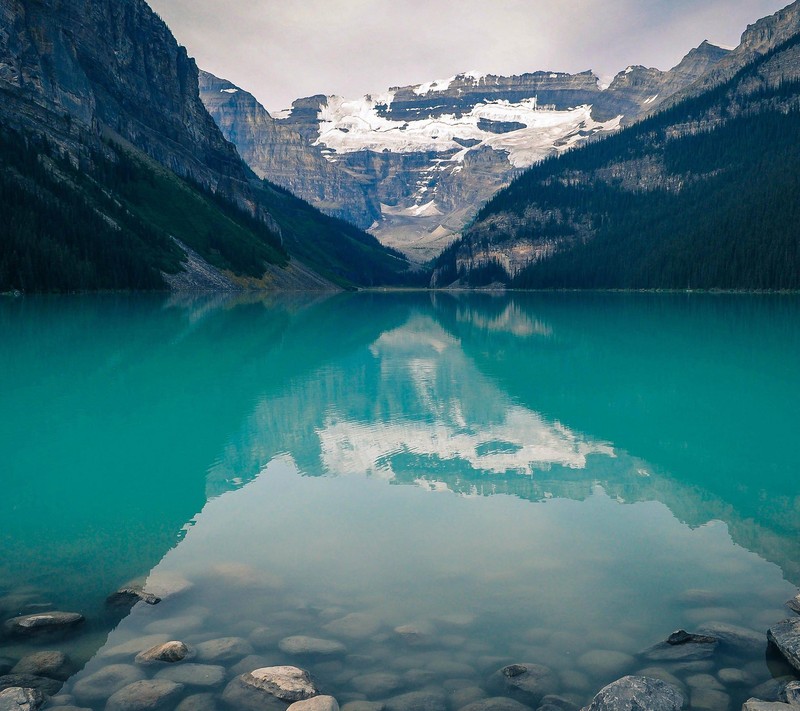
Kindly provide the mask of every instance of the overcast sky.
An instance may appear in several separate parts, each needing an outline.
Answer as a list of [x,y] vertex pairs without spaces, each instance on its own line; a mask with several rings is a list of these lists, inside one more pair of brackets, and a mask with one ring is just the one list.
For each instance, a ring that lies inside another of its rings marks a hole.
[[733,48],[747,25],[790,4],[787,0],[151,0],[150,5],[164,18],[181,44],[185,45],[201,67],[252,92],[269,110],[287,108],[294,99],[315,94],[338,94],[351,98],[401,85],[416,84],[472,70],[497,74],[509,74],[540,70],[577,72],[592,68],[601,78],[609,78],[632,63],[667,69],[675,65],[688,50],[705,40]]

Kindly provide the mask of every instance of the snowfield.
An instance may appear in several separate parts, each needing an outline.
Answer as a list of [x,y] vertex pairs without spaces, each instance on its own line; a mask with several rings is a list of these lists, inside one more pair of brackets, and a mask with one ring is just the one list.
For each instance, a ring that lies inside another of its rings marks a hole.
[[[403,153],[424,152],[455,153],[449,161],[462,162],[469,151],[485,147],[507,152],[510,164],[516,168],[525,168],[557,151],[565,150],[591,134],[619,129],[621,116],[606,122],[597,122],[591,116],[591,106],[585,105],[566,110],[555,110],[539,107],[535,97],[517,103],[501,100],[478,104],[460,117],[450,114],[408,122],[388,119],[380,115],[378,107],[390,106],[395,96],[390,93],[353,100],[332,96],[319,113],[319,136],[314,145],[324,146],[339,154],[363,151]],[[495,133],[481,129],[480,124],[485,121],[521,124],[525,127],[504,133]],[[419,95],[446,90],[452,80],[442,80],[418,87],[414,91]],[[466,148],[460,142],[479,141],[476,145]]]

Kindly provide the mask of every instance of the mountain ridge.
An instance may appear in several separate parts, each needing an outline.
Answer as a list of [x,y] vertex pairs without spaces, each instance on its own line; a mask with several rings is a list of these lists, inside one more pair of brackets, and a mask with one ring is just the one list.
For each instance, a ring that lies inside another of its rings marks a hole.
[[272,115],[241,87],[215,77],[201,83],[201,97],[227,138],[236,144],[250,166],[259,174],[284,185],[323,210],[365,228],[385,243],[421,263],[431,259],[458,235],[471,218],[474,205],[484,203],[522,170],[542,159],[618,128],[621,122],[629,122],[659,104],[666,96],[690,83],[729,52],[705,41],[668,72],[636,66],[619,73],[610,86],[602,90],[599,78],[590,71],[578,73],[540,71],[508,77],[467,71],[443,80],[400,87],[356,99],[319,95],[295,100],[291,109]]
[[[331,219],[272,185],[259,180],[221,133],[199,98],[197,66],[156,13],[142,0],[41,0],[35,3],[7,0],[0,9],[0,126],[4,131],[4,181],[24,191],[16,203],[2,205],[12,227],[0,248],[0,290],[18,289],[167,288],[167,275],[182,272],[199,258],[209,267],[227,272],[231,288],[269,287],[291,261],[306,261],[294,276],[315,271],[318,277],[299,280],[310,288],[336,288],[404,281],[405,262],[362,231]],[[63,211],[75,203],[92,236],[75,235],[65,243],[52,219],[40,219],[48,204],[61,202]],[[46,265],[56,259],[61,266],[61,277],[49,280]],[[91,211],[99,213],[105,226],[95,226]],[[199,212],[208,216],[207,227],[196,222]],[[109,262],[121,258],[127,267],[118,269]],[[180,248],[181,242],[193,250],[194,258]],[[48,168],[42,175],[35,162]],[[167,170],[162,174],[149,160]],[[102,271],[116,275],[110,281]]]

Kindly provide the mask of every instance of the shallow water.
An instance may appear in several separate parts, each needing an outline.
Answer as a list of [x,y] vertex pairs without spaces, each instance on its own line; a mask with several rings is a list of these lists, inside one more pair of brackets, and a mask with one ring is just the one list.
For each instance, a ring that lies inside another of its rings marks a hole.
[[[133,677],[164,675],[163,667],[132,668],[135,653],[159,640],[180,639],[198,651],[193,662],[224,667],[186,682],[184,697],[205,693],[203,710],[227,707],[221,692],[236,674],[277,663],[307,668],[338,701],[379,700],[400,711],[404,692],[428,691],[427,711],[457,711],[479,697],[509,695],[490,676],[508,663],[539,663],[553,670],[553,690],[580,707],[609,682],[629,673],[672,674],[692,708],[736,709],[764,683],[792,672],[766,645],[766,628],[790,614],[783,605],[800,583],[800,410],[800,300],[793,297],[611,294],[489,295],[361,294],[326,297],[165,299],[138,295],[0,300],[0,445],[4,460],[0,506],[0,614],[4,618],[50,609],[81,611],[88,620],[76,633],[57,639],[0,638],[5,669],[33,650],[63,649],[81,670],[68,681],[56,702],[103,710],[107,695],[91,690],[95,673],[122,663]],[[689,666],[651,660],[641,653],[679,628],[695,631],[721,623],[741,629],[738,640],[725,638],[712,657]],[[153,607],[139,603],[128,616],[107,609],[105,597],[135,579],[186,588]],[[329,655],[293,653],[283,639],[300,634],[342,643]],[[213,640],[239,637],[225,652]]]

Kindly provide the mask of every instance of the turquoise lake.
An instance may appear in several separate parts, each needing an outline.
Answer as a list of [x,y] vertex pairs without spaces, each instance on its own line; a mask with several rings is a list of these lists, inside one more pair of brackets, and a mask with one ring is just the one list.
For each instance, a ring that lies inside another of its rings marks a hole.
[[[180,711],[223,711],[237,708],[223,692],[236,674],[285,663],[305,668],[349,711],[459,711],[480,698],[510,695],[497,687],[496,671],[515,662],[545,665],[565,708],[585,706],[603,686],[627,674],[647,672],[676,682],[691,709],[736,711],[749,696],[769,693],[771,680],[794,678],[791,669],[767,644],[766,629],[791,614],[784,604],[800,586],[800,297],[681,294],[490,294],[363,293],[334,295],[172,297],[135,295],[0,298],[0,621],[49,609],[81,612],[87,621],[68,636],[22,639],[0,632],[0,675],[32,652],[57,649],[70,655],[74,673],[50,704],[103,711],[107,699],[96,680],[113,664],[126,682],[165,673],[162,668],[135,665],[134,655],[158,642],[179,639],[198,651],[193,663],[214,667],[185,674]],[[677,629],[715,634],[722,640],[712,657],[679,662],[658,659],[647,652]],[[121,613],[106,606],[106,596],[133,580],[174,595]],[[335,643],[326,650],[293,650],[287,639],[300,635]],[[418,708],[401,700],[417,691]]]

